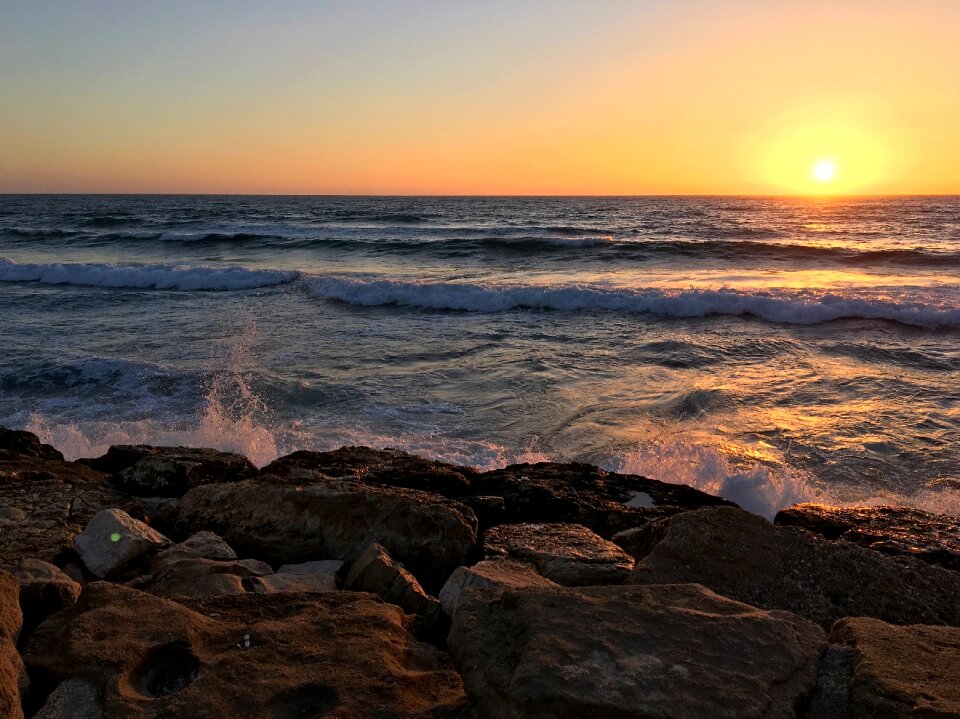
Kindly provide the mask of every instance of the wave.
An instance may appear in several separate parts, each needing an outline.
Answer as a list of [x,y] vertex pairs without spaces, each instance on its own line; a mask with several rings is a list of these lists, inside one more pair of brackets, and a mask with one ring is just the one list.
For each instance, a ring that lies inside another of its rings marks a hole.
[[792,324],[813,324],[851,318],[885,320],[924,327],[960,327],[960,307],[907,299],[891,299],[889,293],[879,296],[849,290],[847,295],[800,290],[773,289],[752,291],[726,288],[673,290],[656,288],[630,289],[591,285],[564,285],[542,286],[410,281],[331,276],[305,279],[313,296],[360,305],[395,305],[433,309],[481,312],[502,312],[519,309],[570,311],[610,311],[684,318],[718,315],[753,316],[772,322]]
[[300,273],[271,270],[253,270],[240,267],[215,267],[172,265],[136,265],[60,263],[44,264],[19,263],[0,257],[0,282],[37,282],[50,285],[70,285],[115,288],[194,290],[228,290],[251,289],[282,284],[296,279]]

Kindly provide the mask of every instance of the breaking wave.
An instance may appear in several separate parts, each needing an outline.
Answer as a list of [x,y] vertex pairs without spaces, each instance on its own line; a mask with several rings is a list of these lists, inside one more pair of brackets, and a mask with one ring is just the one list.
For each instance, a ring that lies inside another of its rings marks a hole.
[[0,282],[35,282],[52,285],[70,285],[113,288],[168,289],[181,290],[227,290],[250,289],[277,285],[294,280],[299,273],[270,270],[253,270],[240,267],[212,267],[177,265],[140,265],[60,263],[38,264],[18,263],[8,259],[0,259]]
[[914,299],[907,295],[895,300],[894,293],[873,294],[850,290],[846,294],[784,289],[751,290],[729,289],[630,289],[578,284],[543,286],[409,281],[332,276],[308,279],[310,290],[316,297],[365,306],[394,305],[433,309],[481,312],[501,312],[519,309],[570,311],[600,310],[685,318],[719,315],[752,316],[773,322],[792,324],[813,324],[851,318],[885,320],[923,327],[960,327],[960,306]]

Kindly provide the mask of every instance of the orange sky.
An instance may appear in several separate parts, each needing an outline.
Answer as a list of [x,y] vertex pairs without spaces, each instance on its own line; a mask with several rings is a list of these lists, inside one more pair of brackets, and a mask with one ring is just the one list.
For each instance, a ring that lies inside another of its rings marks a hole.
[[[348,3],[215,1],[203,3],[38,2],[0,4],[0,191],[445,194],[605,194],[960,193],[960,2],[811,1],[547,2],[371,2]],[[813,167],[829,161],[836,173],[824,183],[813,178]]]

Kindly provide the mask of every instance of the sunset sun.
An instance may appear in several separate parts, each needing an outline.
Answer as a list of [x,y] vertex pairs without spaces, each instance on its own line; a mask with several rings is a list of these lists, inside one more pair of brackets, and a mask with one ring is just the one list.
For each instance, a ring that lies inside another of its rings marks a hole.
[[820,183],[827,183],[833,180],[836,175],[837,171],[836,163],[832,160],[828,159],[817,161],[812,170],[813,177]]

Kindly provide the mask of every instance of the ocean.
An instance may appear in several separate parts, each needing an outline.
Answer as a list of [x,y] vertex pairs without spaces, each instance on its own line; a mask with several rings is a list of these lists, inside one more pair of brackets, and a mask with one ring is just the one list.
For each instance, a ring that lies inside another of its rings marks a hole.
[[796,501],[908,505],[960,515],[960,197],[832,198],[672,197],[523,198],[139,196],[6,196],[0,197],[0,425],[34,431],[72,458],[101,455],[111,443],[198,444],[242,452],[259,465],[293,449],[327,449],[346,444],[395,447],[439,459],[487,468],[523,461],[574,460],[700,487],[768,516]]

